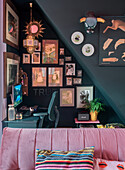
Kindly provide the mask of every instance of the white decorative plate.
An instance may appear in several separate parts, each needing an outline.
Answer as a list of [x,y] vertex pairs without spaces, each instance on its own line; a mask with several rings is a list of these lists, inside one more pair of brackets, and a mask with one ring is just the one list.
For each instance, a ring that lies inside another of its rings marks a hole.
[[81,44],[83,42],[84,38],[83,34],[80,32],[77,31],[75,32],[71,35],[71,39],[74,44]]
[[90,56],[94,53],[94,49],[93,45],[89,44],[85,44],[82,48],[82,53],[86,56]]

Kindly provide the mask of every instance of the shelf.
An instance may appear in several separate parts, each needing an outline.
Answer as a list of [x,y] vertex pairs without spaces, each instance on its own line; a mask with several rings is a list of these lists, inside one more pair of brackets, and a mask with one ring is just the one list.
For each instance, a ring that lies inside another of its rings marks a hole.
[[100,123],[100,121],[99,120],[95,121],[90,121],[92,120],[86,121],[79,121],[76,117],[75,119],[75,123],[79,124],[80,123],[84,123],[82,124],[86,123],[91,124],[96,123]]

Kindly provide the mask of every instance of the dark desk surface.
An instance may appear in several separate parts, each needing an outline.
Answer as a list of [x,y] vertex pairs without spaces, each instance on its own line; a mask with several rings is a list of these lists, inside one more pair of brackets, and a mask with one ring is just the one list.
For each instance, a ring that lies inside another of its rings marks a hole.
[[38,127],[39,117],[29,116],[31,117],[26,117],[20,120],[18,120],[8,121],[6,117],[2,122],[3,128],[6,127],[21,128],[37,128]]

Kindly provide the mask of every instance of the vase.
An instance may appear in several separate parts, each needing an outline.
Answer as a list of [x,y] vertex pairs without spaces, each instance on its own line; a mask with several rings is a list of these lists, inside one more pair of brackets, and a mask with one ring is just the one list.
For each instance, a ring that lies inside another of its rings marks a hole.
[[8,107],[8,121],[16,120],[15,119],[15,111],[14,104],[9,104]]
[[98,112],[96,111],[93,112],[92,110],[90,113],[91,117],[91,121],[96,121],[97,120]]

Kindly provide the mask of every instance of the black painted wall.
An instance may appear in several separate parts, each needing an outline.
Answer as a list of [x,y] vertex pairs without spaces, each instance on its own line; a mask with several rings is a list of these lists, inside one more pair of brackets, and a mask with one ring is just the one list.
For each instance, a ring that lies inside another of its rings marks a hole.
[[[58,31],[53,24],[51,25],[49,20],[46,16],[40,9],[38,5],[34,2],[33,7],[33,16],[35,20],[39,21],[42,19],[43,24],[46,29],[44,34],[43,35],[44,39],[58,39],[59,41],[59,47],[64,47],[65,49],[65,55],[68,56],[72,56],[73,60],[73,62],[76,62],[77,68],[78,69],[83,69],[83,85],[93,85],[94,87],[94,97],[98,97],[101,98],[106,105],[106,112],[102,114],[99,115],[99,118],[102,123],[113,122],[121,122],[117,115],[116,114],[110,106],[108,100],[104,97],[102,91],[100,94],[100,89],[96,86],[94,81],[90,78],[92,76],[88,76],[88,72],[84,70],[84,67],[80,62],[79,58],[76,57],[76,51],[71,50],[65,41],[62,42],[63,39],[62,36],[59,36],[59,32]],[[25,32],[21,31],[25,29],[26,22],[29,22],[29,17],[30,19],[29,12],[29,7],[28,3],[22,2],[24,1],[18,2],[16,0],[16,5],[18,9],[20,12],[20,49],[19,53],[21,57],[21,65],[23,68],[27,73],[29,78],[29,95],[28,97],[24,97],[24,104],[29,105],[33,105],[37,104],[45,107],[46,106],[48,105],[51,95],[52,91],[58,90],[59,92],[59,88],[41,88],[37,88],[38,90],[40,89],[44,90],[44,95],[42,94],[39,95],[38,92],[35,96],[35,92],[33,87],[32,89],[32,73],[31,71],[33,66],[43,66],[42,64],[38,65],[26,64],[22,64],[22,54],[27,52],[26,51],[25,47],[24,49],[22,43],[24,38],[26,37]],[[59,108],[60,112],[60,117],[59,126],[75,126],[74,123],[74,119],[77,115],[77,111],[79,111],[74,107],[67,107],[63,108]],[[8,51],[13,51],[14,49],[10,47],[8,47]],[[64,31],[68,30],[68,27],[63,27]],[[97,38],[97,34],[98,30],[96,30],[95,39]],[[65,75],[64,78],[64,87],[68,88],[65,85]],[[39,41],[41,42],[43,38],[39,37]],[[60,5],[56,3],[56,4],[60,6],[61,4]],[[48,2],[51,4],[52,0],[51,2]],[[98,43],[96,46],[98,47]],[[91,59],[90,62],[92,62]],[[86,65],[85,68],[86,70]],[[76,97],[76,92],[75,95]]]

